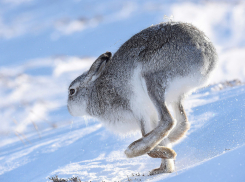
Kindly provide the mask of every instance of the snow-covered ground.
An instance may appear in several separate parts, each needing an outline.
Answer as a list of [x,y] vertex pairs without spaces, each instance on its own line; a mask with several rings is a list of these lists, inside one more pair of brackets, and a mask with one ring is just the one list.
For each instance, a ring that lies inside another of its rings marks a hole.
[[[170,181],[245,181],[245,131],[245,124],[244,120],[245,114],[245,86],[238,86],[219,91],[214,90],[210,87],[192,95],[185,104],[191,124],[191,128],[187,136],[181,143],[177,144],[174,148],[178,155],[176,161],[177,170],[172,174],[165,174],[148,176],[150,170],[160,165],[160,160],[151,158],[146,155],[137,158],[129,159],[125,157],[123,152],[130,143],[140,137],[140,134],[124,137],[117,136],[109,132],[100,124],[90,118],[81,119],[67,126],[42,131],[40,138],[37,133],[33,133],[26,135],[26,141],[22,137],[24,144],[18,140],[14,140],[10,143],[1,147],[0,164],[0,181],[46,181],[48,177],[58,175],[59,177],[68,178],[74,176],[78,176],[83,181],[128,181],[128,177],[135,181],[160,181],[164,179]],[[66,110],[62,110],[63,117],[69,114]]]
[[[150,25],[171,19],[175,21],[191,22],[206,33],[213,42],[218,51],[220,61],[216,71],[211,79],[211,83],[216,83],[237,78],[245,82],[245,22],[243,18],[245,14],[245,1],[199,1],[195,0],[185,1],[176,0],[170,1],[151,1],[143,0],[127,1],[117,1],[107,0],[103,1],[79,0],[68,1],[32,0],[0,0],[0,181],[6,182],[17,181],[23,182],[30,181],[48,181],[48,177],[57,175],[66,178],[78,175],[83,181],[100,181],[104,180],[113,181],[126,181],[130,179],[154,181],[216,181],[245,181],[245,147],[245,123],[243,118],[245,103],[244,86],[230,87],[219,91],[219,85],[209,87],[199,91],[191,96],[185,104],[189,119],[192,125],[187,137],[174,147],[178,155],[176,160],[177,172],[167,175],[147,176],[148,171],[159,166],[161,161],[144,156],[133,159],[126,159],[123,152],[132,141],[139,138],[140,134],[124,137],[109,133],[99,122],[89,118],[73,118],[66,109],[67,89],[70,82],[88,68],[98,55],[106,51],[115,52],[119,46],[134,34]],[[134,176],[138,172],[142,176]]]

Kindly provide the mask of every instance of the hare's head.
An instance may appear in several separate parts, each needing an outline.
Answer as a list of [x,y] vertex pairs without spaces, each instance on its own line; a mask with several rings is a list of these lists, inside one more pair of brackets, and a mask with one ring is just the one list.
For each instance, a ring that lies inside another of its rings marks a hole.
[[94,81],[100,76],[104,69],[107,63],[111,58],[112,54],[110,52],[106,52],[98,57],[87,72],[84,73],[80,76],[75,79],[70,85],[68,89],[68,104],[67,104],[70,114],[74,116],[82,116],[87,114],[86,110],[88,101],[90,101],[90,97]]

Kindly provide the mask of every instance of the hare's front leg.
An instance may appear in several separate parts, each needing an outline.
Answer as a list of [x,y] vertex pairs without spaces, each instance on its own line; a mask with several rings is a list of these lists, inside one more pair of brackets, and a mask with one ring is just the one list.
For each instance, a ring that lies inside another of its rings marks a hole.
[[159,122],[158,126],[153,130],[145,135],[145,136],[129,145],[127,149],[125,151],[126,156],[129,158],[137,157],[138,156],[143,155],[149,152],[157,146],[164,138],[168,136],[169,133],[173,127],[175,123],[165,105],[165,103],[162,107],[163,114],[160,121]]
[[164,89],[161,85],[160,83],[154,83],[159,81],[159,79],[157,78],[145,78],[147,87],[148,93],[151,99],[154,103],[157,109],[159,118],[160,120],[158,126],[153,130],[145,135],[145,136],[129,145],[130,146],[126,149],[125,154],[130,158],[139,156],[145,154],[149,152],[154,148],[165,138],[166,138],[175,124],[175,120],[172,117],[165,103],[164,93]]
[[[166,139],[165,140],[161,142],[161,143],[148,153],[147,153],[150,157],[154,158],[171,159],[175,159],[176,155],[177,155],[175,151],[172,148],[171,150],[171,146],[170,142]],[[143,137],[148,133],[154,129],[156,127],[155,122],[149,121],[148,122],[148,123],[142,119],[140,122],[140,124],[142,136]]]
[[[158,134],[162,131],[158,129],[163,127],[159,122],[159,125],[153,130],[147,134],[144,134],[148,131],[143,127],[141,127],[141,129],[143,137],[140,139],[132,143],[125,152],[128,158],[129,157],[134,157],[142,155],[146,153],[150,156],[154,158],[161,158],[161,164],[159,168],[152,170],[150,174],[169,173],[173,172],[175,168],[174,165],[174,160],[176,156],[177,155],[173,149],[171,149],[171,144],[165,142],[168,140],[167,138],[162,141],[162,140],[169,132],[168,130],[165,135],[163,134],[161,135]],[[126,153],[130,150],[131,153]],[[144,126],[143,124],[140,126]],[[158,136],[156,135],[159,135],[159,139]]]

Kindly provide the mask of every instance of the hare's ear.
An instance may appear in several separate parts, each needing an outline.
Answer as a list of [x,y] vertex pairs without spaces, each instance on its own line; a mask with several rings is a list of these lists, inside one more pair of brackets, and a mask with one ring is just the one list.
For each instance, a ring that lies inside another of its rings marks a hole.
[[88,72],[87,76],[85,77],[87,77],[87,81],[93,80],[92,81],[98,78],[104,69],[107,63],[111,58],[112,56],[111,52],[107,52],[103,54],[98,57],[92,65]]

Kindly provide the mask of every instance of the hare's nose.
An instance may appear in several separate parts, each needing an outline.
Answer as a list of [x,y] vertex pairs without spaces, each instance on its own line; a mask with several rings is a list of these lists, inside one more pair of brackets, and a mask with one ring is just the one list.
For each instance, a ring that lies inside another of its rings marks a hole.
[[74,95],[75,93],[75,89],[70,89],[70,96]]

